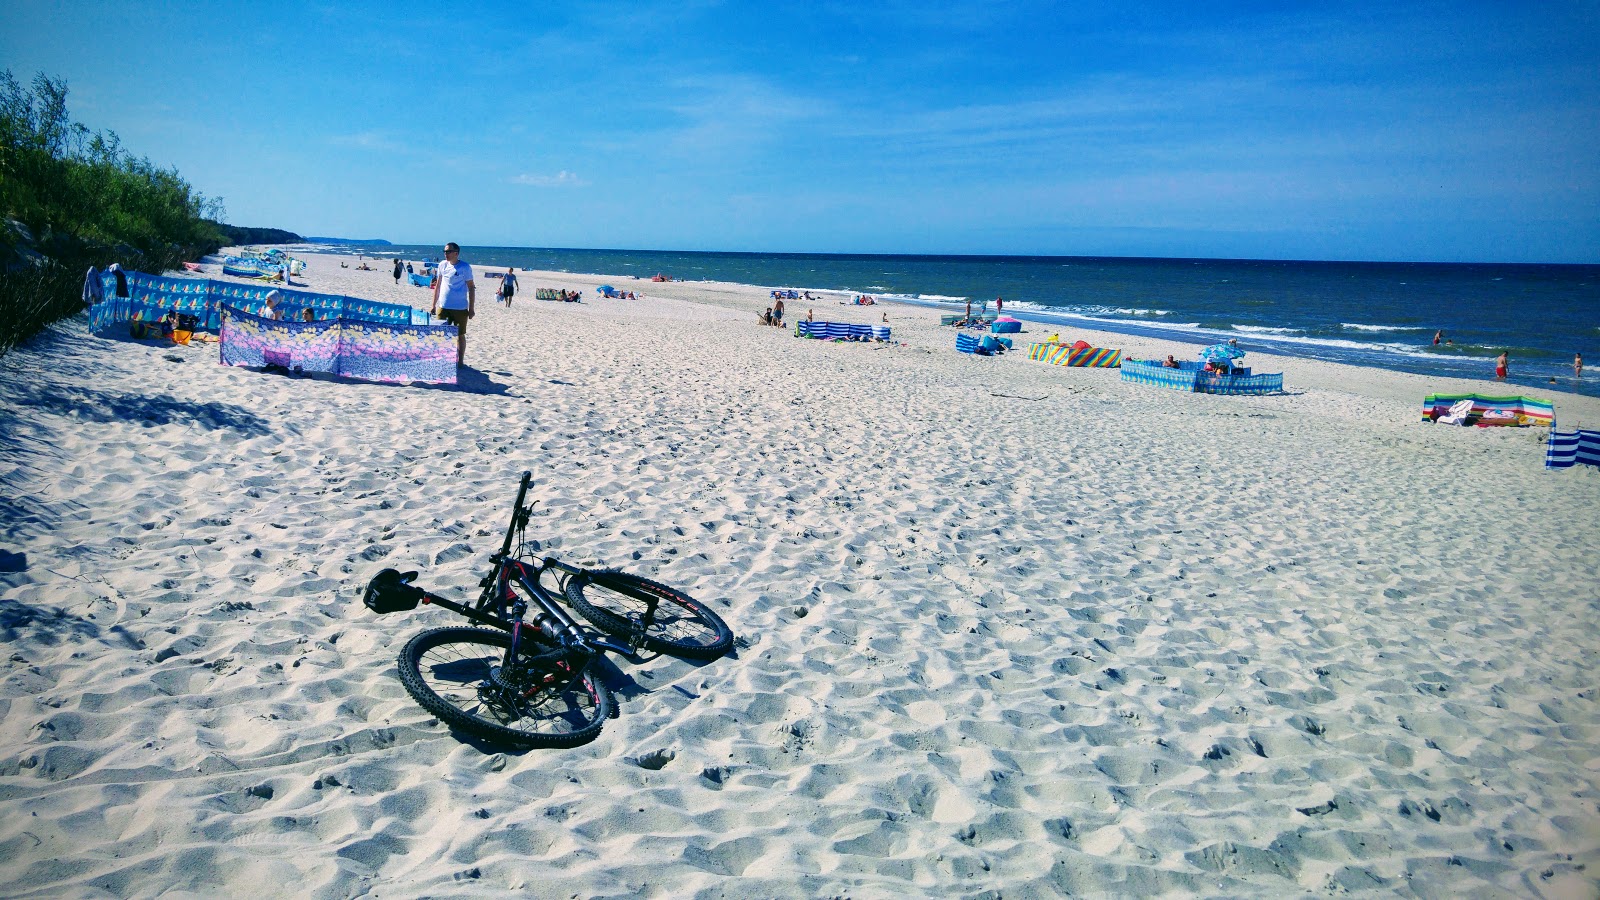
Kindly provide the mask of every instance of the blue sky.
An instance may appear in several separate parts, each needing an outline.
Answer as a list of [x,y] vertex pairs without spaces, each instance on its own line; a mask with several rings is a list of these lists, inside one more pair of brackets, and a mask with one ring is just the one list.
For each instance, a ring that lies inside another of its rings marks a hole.
[[1344,5],[1312,12],[1281,4],[970,3],[676,2],[468,5],[57,3],[10,0],[0,8],[0,64],[24,82],[39,70],[68,80],[72,114],[225,201],[229,221],[312,234],[481,245],[762,251],[1064,254],[1387,260],[1600,262],[1600,3]]

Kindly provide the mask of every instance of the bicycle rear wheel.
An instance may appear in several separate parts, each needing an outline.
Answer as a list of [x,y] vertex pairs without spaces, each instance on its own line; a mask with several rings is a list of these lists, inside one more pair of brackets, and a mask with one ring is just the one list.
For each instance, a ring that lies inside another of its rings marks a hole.
[[[468,627],[449,627],[426,630],[408,642],[399,654],[399,674],[405,689],[423,708],[448,725],[497,742],[528,748],[574,747],[594,740],[614,708],[613,696],[585,662],[581,671],[573,674],[567,661],[505,667],[504,659],[512,639],[508,632]],[[531,657],[526,651],[546,649],[524,641],[523,663]]]
[[643,635],[642,646],[662,653],[696,659],[714,659],[726,653],[732,645],[733,635],[726,623],[707,607],[682,592],[642,577],[612,570],[586,570],[569,578],[565,587],[566,596],[574,608],[597,627],[617,637],[631,640],[633,623],[642,619],[647,609],[647,598],[654,598],[658,603],[653,621]]

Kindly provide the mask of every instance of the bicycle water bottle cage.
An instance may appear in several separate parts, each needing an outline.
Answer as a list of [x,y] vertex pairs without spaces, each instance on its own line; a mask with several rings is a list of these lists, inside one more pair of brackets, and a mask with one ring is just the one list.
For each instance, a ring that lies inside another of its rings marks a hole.
[[382,614],[415,609],[424,596],[426,591],[411,584],[418,576],[417,572],[401,573],[390,567],[379,572],[369,583],[363,595],[363,603],[375,613]]

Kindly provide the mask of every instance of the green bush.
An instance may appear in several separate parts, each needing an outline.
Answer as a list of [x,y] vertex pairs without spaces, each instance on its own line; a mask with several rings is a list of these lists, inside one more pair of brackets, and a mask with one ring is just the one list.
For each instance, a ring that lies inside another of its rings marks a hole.
[[222,217],[222,201],[208,199],[194,189],[173,169],[163,169],[124,150],[114,132],[101,134],[71,120],[66,107],[66,82],[39,73],[27,88],[7,70],[0,74],[0,219],[0,312],[0,355],[52,322],[81,310],[81,279],[89,266],[121,262],[125,268],[159,272],[218,249],[225,240],[214,220]]

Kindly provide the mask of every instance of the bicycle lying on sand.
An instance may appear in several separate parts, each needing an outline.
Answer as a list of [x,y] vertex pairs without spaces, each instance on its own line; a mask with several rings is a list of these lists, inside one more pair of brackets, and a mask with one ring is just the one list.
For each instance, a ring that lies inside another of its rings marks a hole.
[[[594,663],[608,651],[641,663],[640,648],[689,659],[714,659],[729,651],[734,637],[719,615],[686,594],[643,577],[612,570],[587,570],[547,557],[537,561],[527,553],[526,528],[533,504],[524,505],[532,475],[524,472],[502,547],[491,557],[492,571],[481,580],[482,592],[472,606],[448,600],[412,584],[418,573],[385,568],[370,581],[363,594],[364,605],[379,614],[413,610],[421,603],[449,609],[484,627],[460,626],[432,628],[415,636],[401,649],[398,662],[401,682],[418,704],[446,724],[495,742],[527,748],[576,746],[593,740],[616,709],[612,691],[594,674]],[[559,595],[610,638],[575,621],[556,600]],[[555,593],[542,586],[546,574],[558,579]]]

